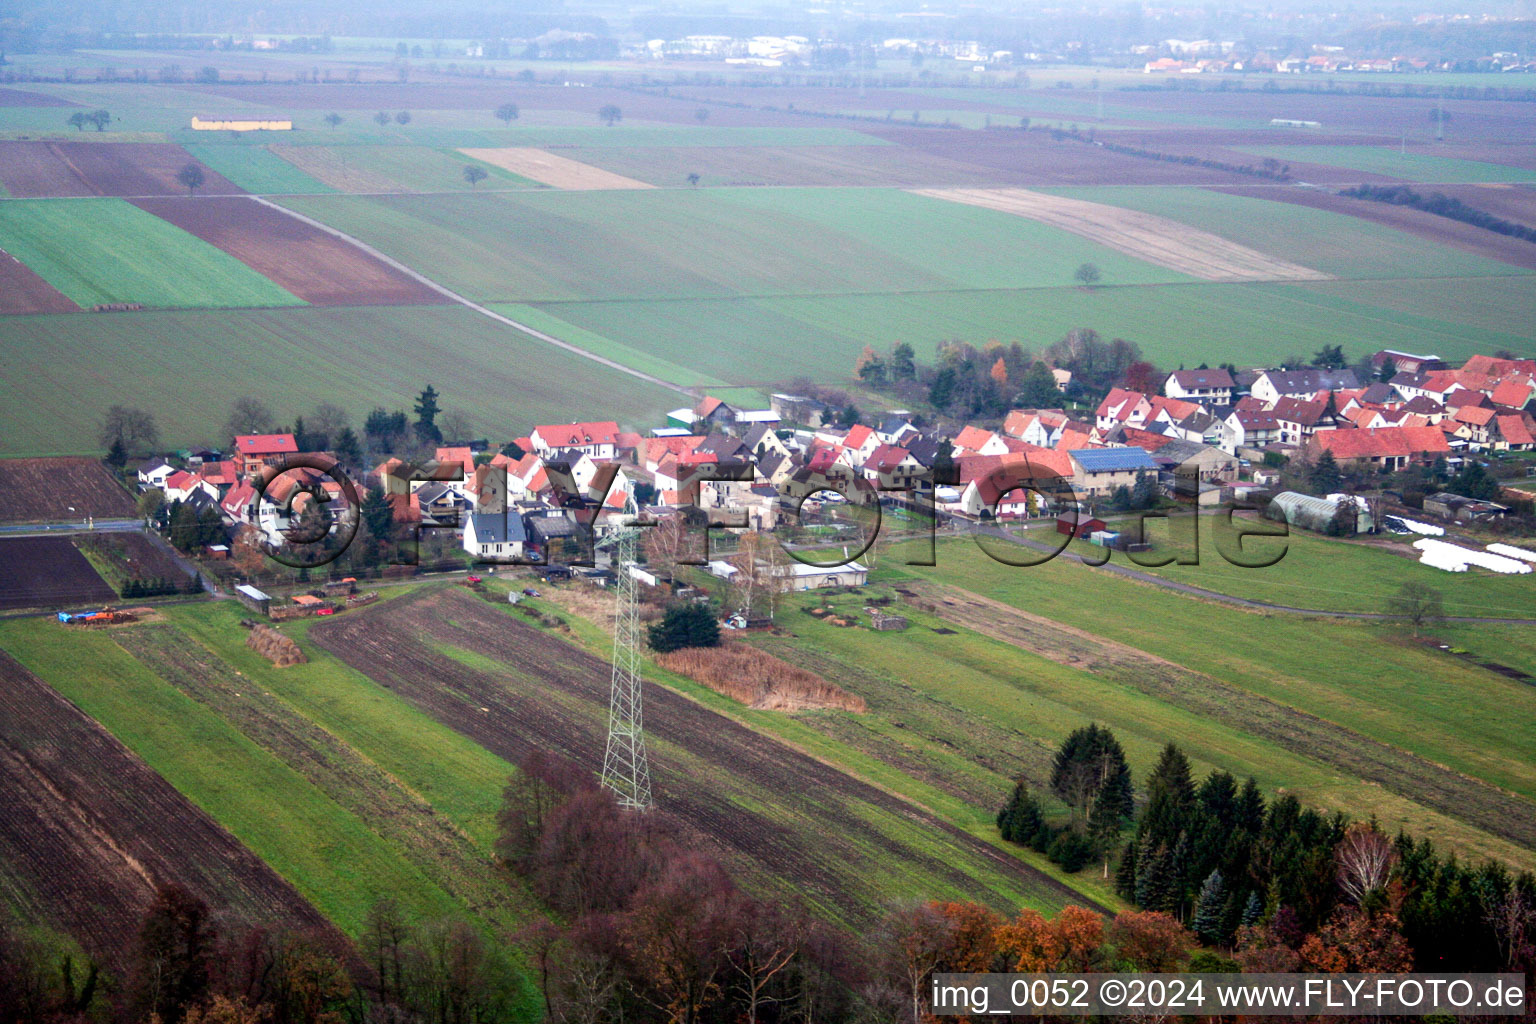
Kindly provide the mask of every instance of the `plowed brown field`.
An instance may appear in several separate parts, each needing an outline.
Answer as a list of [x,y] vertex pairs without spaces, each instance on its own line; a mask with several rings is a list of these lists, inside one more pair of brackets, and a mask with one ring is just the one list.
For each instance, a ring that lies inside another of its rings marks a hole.
[[5,251],[0,249],[0,314],[23,314],[72,312],[80,310],[76,304],[60,293],[27,266]]
[[203,898],[218,912],[252,922],[280,923],[287,928],[333,932],[323,917],[281,878],[97,724],[13,659],[0,651],[0,790],[6,797],[0,815],[0,890],[23,916],[76,936],[93,956],[121,968],[145,908],[157,886],[176,881]]
[[[198,162],[182,147],[163,143],[36,142],[0,141],[0,182],[13,197],[182,195],[188,190],[175,179],[180,169]],[[203,166],[205,180],[199,191],[205,195],[243,194],[243,190],[213,170]]]
[[305,301],[318,305],[411,305],[444,303],[445,297],[341,239],[267,205],[243,196],[208,198],[171,197],[133,200],[135,205],[220,248]]
[[126,517],[135,515],[134,499],[98,460],[78,457],[0,458],[0,523],[12,523],[82,521],[87,515],[99,518]]
[[[646,724],[657,805],[762,884],[786,894],[794,892],[848,923],[868,924],[882,913],[888,900],[906,895],[976,899],[1006,910],[1023,898],[1045,909],[1083,900],[1078,894],[945,821],[654,684],[646,689]],[[610,672],[609,665],[459,589],[436,587],[312,629],[309,638],[437,719],[511,761],[540,746],[589,765],[600,763],[604,747]]]
[[65,536],[8,538],[0,539],[0,610],[33,609],[61,610],[66,607],[111,602],[118,596]]

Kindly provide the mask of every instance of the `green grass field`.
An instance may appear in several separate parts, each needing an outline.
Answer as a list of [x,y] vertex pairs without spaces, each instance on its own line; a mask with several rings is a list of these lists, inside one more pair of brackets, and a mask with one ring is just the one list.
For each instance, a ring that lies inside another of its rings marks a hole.
[[87,310],[95,304],[129,302],[155,307],[261,307],[302,305],[300,300],[223,251],[118,198],[8,200],[0,217],[0,247],[20,259],[58,290]]
[[1306,162],[1395,177],[1421,182],[1450,183],[1526,182],[1536,181],[1536,171],[1512,166],[1419,153],[1403,153],[1384,146],[1328,145],[1280,145],[1256,147],[1240,147],[1243,152],[1290,162]]
[[[1351,357],[1416,336],[1447,359],[1458,360],[1479,352],[1528,349],[1536,335],[1536,325],[1519,313],[1525,302],[1518,284],[1505,288],[1500,279],[1456,283],[1438,291],[1448,297],[1436,316],[1433,299],[1413,295],[1420,282],[1383,282],[1375,292],[1382,305],[1370,305],[1338,296],[1346,287],[1280,284],[1201,284],[1094,289],[1058,288],[998,291],[957,291],[735,299],[539,303],[541,309],[580,328],[651,355],[661,355],[715,377],[738,380],[781,380],[798,373],[851,377],[853,361],[865,343],[884,351],[897,340],[911,342],[923,358],[930,358],[938,341],[955,338],[979,345],[995,339],[1041,350],[1075,327],[1092,327],[1108,338],[1122,337],[1137,343],[1147,357],[1161,366],[1198,363],[1218,351],[1238,364],[1262,364],[1341,342]],[[1504,316],[1503,330],[1463,324],[1459,311],[1464,305],[1475,319],[1491,323]],[[1385,307],[1388,298],[1426,312],[1399,312]]]
[[[335,167],[335,173],[358,175],[400,192],[466,192],[476,188],[540,187],[536,182],[446,148],[415,145],[320,146],[305,145],[296,147],[302,160],[318,160],[322,166]],[[467,165],[474,165],[487,172],[488,178],[480,186],[473,186],[464,179],[463,172]],[[308,190],[312,192],[335,192],[334,187]],[[364,188],[350,191],[370,191]]]
[[1221,193],[1206,189],[1141,186],[1046,190],[1054,193],[1154,214],[1232,239],[1257,250],[1346,279],[1532,277],[1530,270],[1465,252],[1348,215],[1287,203]]
[[723,189],[374,198],[308,197],[284,199],[284,205],[332,224],[476,298],[515,301],[926,291],[956,288],[1070,286],[1072,271],[1082,262],[1098,263],[1108,282],[1140,284],[1189,280],[1177,274],[1027,219],[885,189]]
[[112,732],[117,738],[282,875],[344,931],[359,935],[367,908],[377,899],[393,896],[417,913],[434,916],[453,912],[453,902],[401,856],[317,788],[212,711],[175,689],[117,646],[109,633],[65,634],[40,618],[3,623],[0,631],[6,650]]
[[[1199,559],[1198,564],[1152,567],[1139,564],[1126,552],[1112,552],[1110,562],[1219,593],[1275,604],[1332,611],[1379,613],[1386,610],[1387,599],[1407,582],[1425,583],[1441,592],[1447,615],[1536,619],[1536,576],[1513,576],[1487,572],[1449,573],[1420,564],[1408,538],[1371,543],[1332,540],[1294,528],[1285,538],[1252,539],[1242,545],[1250,560],[1264,560],[1285,550],[1278,563],[1260,570],[1231,564],[1222,554],[1222,547],[1238,555],[1231,535],[1218,532],[1214,517],[1200,517],[1198,542],[1186,532],[1193,521],[1186,517],[1174,528],[1165,520],[1149,520],[1148,532],[1155,550],[1134,556],[1148,562],[1170,557]],[[1106,551],[1078,541],[1071,550],[1101,559]]]
[[241,188],[256,194],[329,193],[336,190],[300,170],[265,148],[250,146],[234,146],[206,143],[184,145],[194,157]]
[[1536,799],[1536,766],[1531,765],[1524,736],[1536,725],[1536,690],[1475,668],[1448,663],[1420,647],[1398,641],[1394,627],[1278,614],[1261,615],[1184,597],[1074,563],[1056,562],[1029,568],[1012,568],[995,562],[968,540],[941,544],[936,567],[904,569],[912,574],[961,587],[1148,652],[1252,692],[1323,717],[1369,737],[1408,750],[1531,799]]
[[0,453],[93,452],[101,410],[116,402],[153,410],[164,446],[218,442],[231,402],[245,394],[258,395],[284,421],[327,401],[348,409],[356,429],[372,407],[405,408],[429,381],[440,391],[442,409],[464,411],[475,430],[497,437],[518,436],[537,423],[568,421],[600,394],[604,398],[590,410],[638,426],[655,422],[686,398],[536,341],[462,307],[305,307],[287,310],[147,312],[60,316],[0,317],[0,355],[8,369],[0,380]]
[[[901,634],[838,628],[803,613],[797,606],[808,594],[787,600],[780,624],[793,632],[793,640],[753,640],[780,656],[828,674],[869,702],[869,714],[852,719],[804,722],[826,737],[827,757],[865,756],[899,768],[912,779],[958,797],[980,825],[1021,773],[1043,791],[1048,783],[1051,754],[1064,736],[1087,720],[1109,725],[1126,748],[1138,786],[1165,742],[1174,737],[1202,772],[1219,767],[1239,775],[1253,774],[1269,792],[1282,787],[1320,805],[1415,828],[1457,846],[1526,863],[1532,853],[1301,751],[1212,716],[1198,706],[1144,692],[1111,673],[1083,671],[904,606],[912,625]],[[861,595],[833,598],[833,605],[858,618]],[[1091,884],[1092,879],[1079,875],[1072,884]]]

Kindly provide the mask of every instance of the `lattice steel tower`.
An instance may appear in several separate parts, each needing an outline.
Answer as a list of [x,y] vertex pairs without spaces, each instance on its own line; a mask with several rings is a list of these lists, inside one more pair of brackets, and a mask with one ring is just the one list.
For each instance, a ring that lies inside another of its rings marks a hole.
[[602,785],[614,794],[621,806],[643,811],[652,807],[651,784],[644,741],[637,582],[631,571],[636,561],[638,530],[629,526],[618,530],[613,558],[616,577],[615,627],[607,742],[602,773]]

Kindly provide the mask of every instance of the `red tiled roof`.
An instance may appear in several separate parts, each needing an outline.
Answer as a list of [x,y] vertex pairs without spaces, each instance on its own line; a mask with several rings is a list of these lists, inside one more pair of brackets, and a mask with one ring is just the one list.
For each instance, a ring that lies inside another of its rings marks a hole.
[[1491,376],[1500,377],[1517,372],[1536,374],[1536,360],[1519,360],[1503,359],[1481,355],[1474,355],[1464,363],[1462,369],[1468,372]]
[[288,453],[296,453],[298,449],[294,434],[279,434],[236,435],[234,439],[236,448],[242,455],[255,456]]
[[958,450],[962,449],[973,452],[990,442],[993,436],[991,432],[972,425],[967,425],[952,439],[953,447]]
[[1020,437],[1027,431],[1034,421],[1043,419],[1038,414],[1026,412],[1022,410],[1012,410],[1006,415],[1002,429],[1005,434],[1015,437]]
[[848,431],[844,439],[844,444],[849,448],[861,449],[869,439],[873,433],[871,428],[862,424],[854,424]]
[[1522,409],[1531,397],[1532,389],[1530,383],[1521,380],[1507,379],[1497,385],[1493,390],[1490,396],[1494,404],[1518,410]]
[[1531,444],[1536,443],[1536,439],[1533,435],[1530,425],[1523,416],[1515,415],[1502,415],[1497,417],[1497,431],[1504,441],[1514,444]]
[[878,471],[888,471],[894,469],[910,456],[910,452],[904,447],[888,444],[882,444],[872,452],[866,462],[866,467]]
[[722,400],[711,396],[705,396],[694,408],[695,415],[702,418],[710,415],[723,404]]
[[1449,452],[1449,447],[1444,432],[1436,426],[1424,427],[1388,427],[1365,429],[1326,431],[1315,435],[1311,442],[1322,450],[1331,452],[1337,459],[1350,459],[1380,457],[1398,457]]
[[554,448],[563,448],[594,444],[615,444],[619,430],[615,421],[594,421],[559,425],[541,425],[536,427],[535,431],[547,446]]

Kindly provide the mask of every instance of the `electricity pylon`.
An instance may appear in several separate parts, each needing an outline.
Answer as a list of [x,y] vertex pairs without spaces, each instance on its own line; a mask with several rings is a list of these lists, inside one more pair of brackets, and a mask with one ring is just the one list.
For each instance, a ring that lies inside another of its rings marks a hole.
[[612,792],[621,806],[643,811],[652,807],[651,785],[643,733],[642,682],[640,663],[637,581],[632,573],[635,564],[639,529],[624,526],[617,533],[613,559],[616,575],[615,626],[607,742],[602,773],[602,786]]

